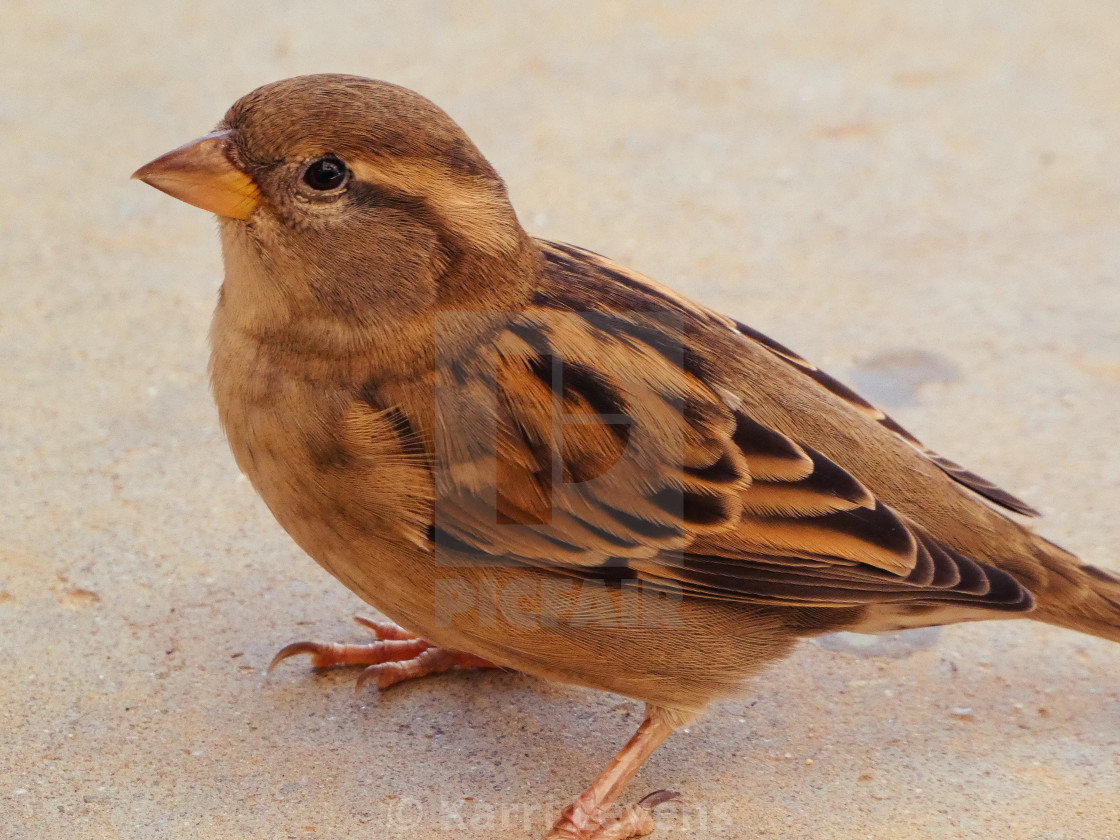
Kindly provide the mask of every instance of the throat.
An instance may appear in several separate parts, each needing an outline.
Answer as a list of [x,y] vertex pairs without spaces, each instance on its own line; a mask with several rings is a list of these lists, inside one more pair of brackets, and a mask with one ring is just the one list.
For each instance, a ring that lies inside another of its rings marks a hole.
[[[542,267],[540,251],[520,227],[507,249],[489,250],[471,247],[460,238],[407,253],[376,248],[373,256],[362,258],[361,242],[338,243],[336,259],[311,259],[283,246],[284,231],[269,230],[265,221],[252,227],[227,220],[222,223],[223,256],[226,270],[211,334],[215,355],[235,337],[268,361],[267,367],[316,379],[356,376],[392,379],[398,376],[421,376],[432,368],[438,355],[453,354],[484,340],[493,329],[494,314],[523,311],[529,304]],[[430,253],[431,259],[420,259],[419,250]]]

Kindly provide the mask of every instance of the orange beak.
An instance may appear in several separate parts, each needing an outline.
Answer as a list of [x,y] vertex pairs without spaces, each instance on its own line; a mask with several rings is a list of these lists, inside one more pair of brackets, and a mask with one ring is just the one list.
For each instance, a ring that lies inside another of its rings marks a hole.
[[131,176],[189,204],[226,217],[243,220],[248,218],[258,206],[260,193],[258,186],[250,177],[232,163],[229,154],[230,130],[213,132],[159,157],[139,169]]

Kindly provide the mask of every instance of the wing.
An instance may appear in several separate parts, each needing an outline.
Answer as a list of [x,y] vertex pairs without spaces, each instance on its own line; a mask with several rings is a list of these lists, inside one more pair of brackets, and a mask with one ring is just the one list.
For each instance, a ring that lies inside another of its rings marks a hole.
[[631,293],[656,296],[664,306],[701,315],[712,322],[730,329],[753,342],[859,412],[872,419],[914,448],[956,482],[1003,508],[1027,516],[1041,515],[1035,508],[987,480],[923,445],[918,439],[890,417],[842,383],[788,348],[745,324],[699,307],[673,291],[650,279],[632,272],[595,253],[569,245],[541,241],[545,256],[556,270],[575,276],[598,274]]
[[[533,566],[580,578],[633,579],[700,597],[769,604],[843,606],[873,603],[964,604],[999,610],[1029,610],[1032,597],[1010,574],[950,548],[874,496],[863,483],[820,452],[754,416],[728,382],[722,383],[712,355],[697,349],[695,331],[713,328],[708,313],[654,285],[647,295],[612,301],[611,289],[626,298],[626,290],[606,281],[599,289],[597,308],[574,312],[541,299],[539,308],[516,314],[495,331],[492,356],[470,370],[460,368],[444,377],[439,388],[434,543],[453,562],[501,562]],[[673,307],[663,306],[659,295],[672,295]]]
[[735,321],[733,326],[738,333],[752,340],[809,377],[818,384],[853,407],[871,417],[919,451],[924,456],[957,482],[999,506],[1025,516],[1040,516],[1039,512],[1027,503],[1000,488],[992,482],[974,473],[923,445],[918,439],[890,417],[842,383],[782,345],[741,322]]

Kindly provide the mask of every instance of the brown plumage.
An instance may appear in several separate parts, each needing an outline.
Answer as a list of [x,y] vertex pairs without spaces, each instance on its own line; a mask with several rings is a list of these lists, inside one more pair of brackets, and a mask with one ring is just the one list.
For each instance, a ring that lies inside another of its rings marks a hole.
[[452,667],[493,664],[646,701],[647,721],[614,762],[560,817],[550,838],[618,838],[647,833],[659,794],[608,822],[603,813],[662,738],[789,650],[798,638],[838,630],[869,632],[970,620],[1029,617],[1120,641],[1120,578],[1079,562],[1005,514],[1034,514],[1025,502],[926,448],[887,416],[796,354],[748,327],[592,252],[527,236],[517,220],[500,177],[450,118],[419,95],[386,83],[346,76],[308,76],[267,85],[235,103],[215,133],[148,164],[136,177],[220,215],[225,274],[211,333],[213,391],[235,459],[282,525],[309,555],[398,625],[370,624],[380,641],[368,646],[295,645],[280,654],[311,653],[316,664],[366,664],[379,685]]

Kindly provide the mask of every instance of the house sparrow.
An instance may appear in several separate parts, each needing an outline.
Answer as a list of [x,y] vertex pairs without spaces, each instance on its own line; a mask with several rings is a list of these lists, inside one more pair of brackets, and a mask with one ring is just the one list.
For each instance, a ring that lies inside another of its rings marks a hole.
[[783,345],[596,253],[528,236],[519,223],[500,177],[459,127],[429,100],[393,84],[350,76],[316,74],[265,85],[234,103],[217,130],[142,167],[133,177],[219,216],[225,272],[211,331],[213,392],[234,457],[279,522],[307,553],[395,624],[367,622],[378,640],[366,646],[297,642],[276,658],[309,652],[315,665],[360,664],[379,686],[455,667],[499,666],[645,701],[645,721],[609,766],[560,816],[547,838],[624,839],[650,832],[652,807],[675,794],[661,791],[609,818],[618,795],[658,744],[806,637],[841,630],[867,633],[982,619],[1030,618],[1120,641],[1120,577],[1084,564],[1006,515],[1036,513],[1025,502],[928,449],[883,413]]

